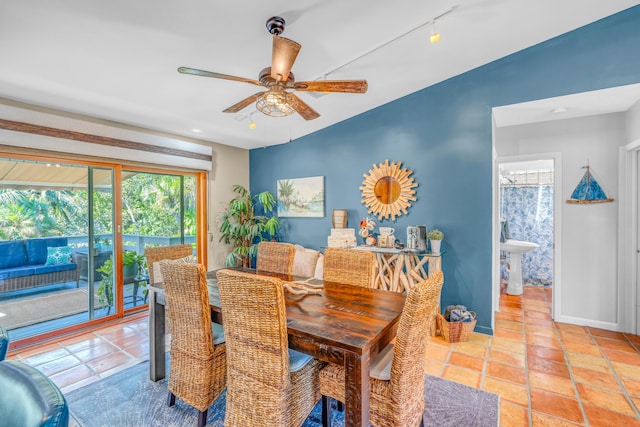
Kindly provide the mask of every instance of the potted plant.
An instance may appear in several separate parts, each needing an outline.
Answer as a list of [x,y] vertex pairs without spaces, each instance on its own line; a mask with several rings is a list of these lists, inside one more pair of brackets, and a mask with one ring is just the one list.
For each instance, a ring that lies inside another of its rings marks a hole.
[[441,242],[444,237],[444,233],[437,229],[433,229],[429,231],[428,236],[430,241],[431,249],[431,253],[435,255],[439,255],[440,253]]
[[[102,307],[109,307],[113,306],[113,259],[111,255],[96,271],[102,275],[97,291],[98,301]],[[123,275],[126,283],[136,279],[142,277],[140,269],[144,268],[145,258],[143,254],[137,254],[137,252],[130,250],[125,250],[123,254]],[[143,294],[146,294],[146,289],[143,289]],[[143,283],[144,288],[147,283]]]
[[241,185],[235,185],[232,190],[238,195],[231,199],[227,208],[219,217],[219,230],[222,234],[219,241],[231,246],[231,251],[226,259],[226,266],[241,266],[251,268],[253,263],[253,258],[257,253],[257,243],[264,240],[268,240],[275,236],[280,227],[279,219],[274,215],[270,216],[256,214],[256,208],[260,207],[265,214],[273,213],[277,204],[273,194],[267,191],[254,196]]

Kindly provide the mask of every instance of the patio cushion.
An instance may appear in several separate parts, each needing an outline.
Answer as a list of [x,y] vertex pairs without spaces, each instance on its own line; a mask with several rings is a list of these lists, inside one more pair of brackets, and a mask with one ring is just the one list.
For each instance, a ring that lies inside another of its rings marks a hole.
[[47,237],[45,238],[34,238],[26,239],[25,241],[27,260],[27,264],[32,265],[45,264],[47,257],[47,248],[50,247],[68,246],[68,239],[65,237]]
[[225,342],[223,327],[222,325],[215,323],[212,322],[212,326],[213,342],[214,346],[222,343]]
[[67,264],[71,262],[71,247],[67,246],[60,246],[58,247],[47,247],[47,256],[46,260],[45,265],[49,266],[52,265]]
[[30,266],[19,266],[21,267],[16,267],[4,269],[0,270],[0,280],[12,279],[17,278],[29,276],[34,274],[34,267]]
[[62,271],[72,270],[76,269],[76,263],[67,263],[65,264],[49,265],[37,266],[33,267],[34,271],[33,274],[37,275]]
[[288,350],[289,356],[289,361],[290,365],[289,368],[290,372],[295,372],[303,368],[308,363],[312,360],[311,356],[290,349]]
[[0,243],[0,269],[4,269],[9,268],[23,266],[26,262],[26,254],[24,241],[20,240],[21,241],[9,241]]
[[370,368],[370,377],[381,380],[390,380],[391,374],[391,367],[393,358],[394,350],[394,344],[390,343],[379,353],[371,363]]

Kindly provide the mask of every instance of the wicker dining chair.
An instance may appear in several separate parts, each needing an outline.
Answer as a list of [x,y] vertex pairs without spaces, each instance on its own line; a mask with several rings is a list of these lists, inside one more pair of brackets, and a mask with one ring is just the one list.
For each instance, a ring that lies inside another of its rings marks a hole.
[[347,284],[351,284],[366,287],[372,287],[374,283],[376,271],[376,264],[374,254],[370,251],[335,248],[326,248],[324,255],[324,266],[323,279],[327,281]]
[[293,264],[295,253],[295,246],[289,243],[273,242],[261,242],[258,244],[256,269],[262,271],[286,274],[291,276],[293,268]]
[[162,260],[159,265],[163,276],[167,311],[172,320],[172,337],[170,347],[170,367],[168,385],[168,406],[174,406],[176,396],[199,411],[198,426],[202,427],[206,424],[208,409],[226,386],[226,349],[222,327],[212,322],[209,301],[205,267],[199,264],[178,263],[174,261]]
[[189,244],[181,244],[179,245],[152,247],[145,248],[144,252],[146,257],[149,276],[149,281],[151,284],[156,283],[156,279],[154,276],[154,263],[164,260],[175,260],[189,256],[193,254],[193,247]]
[[[372,362],[370,368],[370,423],[377,427],[413,427],[423,425],[424,397],[424,364],[429,326],[435,312],[444,278],[442,271],[437,271],[427,279],[417,284],[408,291],[406,302],[400,318],[395,343],[390,344],[381,351]],[[344,403],[345,395],[345,377],[344,366],[329,364],[320,372],[320,384],[323,408],[322,423],[324,427],[331,426],[331,410],[329,397]]]
[[287,324],[283,283],[280,279],[232,270],[222,270],[217,273],[227,352],[227,383],[225,427],[273,427],[300,427],[320,398],[318,376],[322,363],[306,355],[288,349]]

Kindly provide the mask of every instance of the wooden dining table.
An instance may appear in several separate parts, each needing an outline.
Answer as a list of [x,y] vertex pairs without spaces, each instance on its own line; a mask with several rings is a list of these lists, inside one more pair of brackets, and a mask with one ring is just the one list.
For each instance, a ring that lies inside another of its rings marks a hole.
[[[247,269],[241,270],[280,278],[286,283],[310,283],[322,286],[317,293],[301,294],[285,291],[285,297],[289,347],[323,361],[343,365],[345,369],[345,426],[369,426],[369,398],[370,392],[369,371],[370,363],[381,350],[395,337],[400,317],[405,301],[405,296],[399,293],[371,289],[352,285],[327,282]],[[149,285],[150,376],[151,380],[157,381],[166,377],[165,346],[165,298],[162,284]],[[223,323],[219,293],[215,279],[215,272],[207,273],[212,322]]]

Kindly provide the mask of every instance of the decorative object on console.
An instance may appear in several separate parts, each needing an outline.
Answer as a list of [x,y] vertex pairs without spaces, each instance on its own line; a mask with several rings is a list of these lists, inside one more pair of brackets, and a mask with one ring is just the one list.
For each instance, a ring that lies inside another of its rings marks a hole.
[[431,248],[431,252],[434,254],[439,254],[440,252],[441,242],[444,237],[444,233],[437,229],[432,229],[428,234],[430,242]]
[[357,246],[355,234],[355,229],[351,228],[332,228],[330,236],[329,235],[327,247],[349,248]]
[[365,179],[360,187],[362,197],[362,201],[367,207],[369,212],[377,216],[379,220],[389,218],[394,221],[398,216],[408,213],[407,209],[411,206],[411,202],[416,200],[415,193],[415,189],[418,185],[410,175],[414,172],[401,166],[401,162],[396,163],[386,160],[378,165],[373,165],[368,174],[363,175]]
[[332,224],[334,229],[341,229],[346,228],[348,223],[348,219],[347,210],[343,209],[334,209],[332,212]]
[[608,198],[595,179],[590,172],[590,166],[589,165],[582,167],[587,169],[584,175],[573,192],[570,199],[567,200],[567,203],[580,204],[601,203],[608,202],[613,202],[614,198]]
[[226,210],[219,215],[219,229],[221,236],[219,241],[231,246],[231,251],[227,257],[226,262],[227,266],[235,266],[252,267],[252,257],[257,254],[257,243],[264,240],[268,240],[276,234],[280,227],[279,219],[275,216],[256,215],[255,208],[257,204],[261,205],[265,213],[272,213],[276,205],[276,201],[272,193],[266,191],[254,196],[241,185],[235,185],[232,190],[239,195],[230,201]]
[[277,180],[277,208],[279,217],[324,217],[324,176]]
[[365,216],[360,222],[360,229],[358,234],[364,239],[366,245],[370,245],[375,244],[375,238],[371,243],[367,240],[370,236],[371,232],[375,229],[376,223],[371,219]]
[[380,234],[378,238],[378,246],[382,248],[393,248],[395,245],[395,237],[394,235],[395,229],[391,227],[379,227]]

